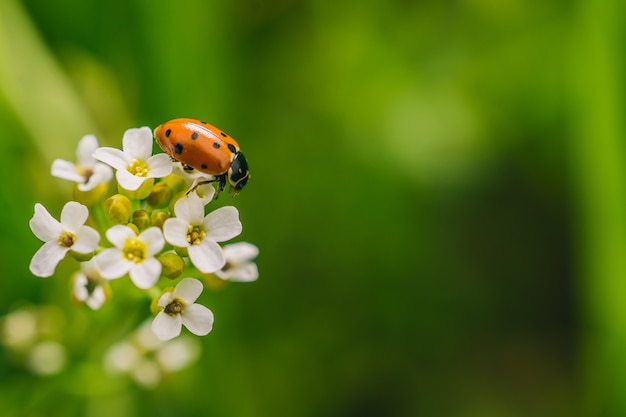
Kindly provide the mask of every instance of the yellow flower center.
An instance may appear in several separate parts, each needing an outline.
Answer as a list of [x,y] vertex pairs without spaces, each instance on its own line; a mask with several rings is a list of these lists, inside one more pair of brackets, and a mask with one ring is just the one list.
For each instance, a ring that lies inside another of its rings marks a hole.
[[149,173],[149,169],[145,162],[135,159],[129,166],[128,164],[127,170],[132,174],[136,176],[142,177],[146,177]]
[[204,231],[200,226],[196,226],[190,225],[188,227],[187,237],[187,241],[192,245],[199,244],[206,235]]
[[74,233],[66,231],[60,235],[58,239],[58,243],[62,246],[67,247],[71,247],[74,243],[75,242],[77,237]]
[[172,316],[183,313],[185,307],[185,303],[182,299],[176,298],[170,302],[164,309],[164,312],[171,316]]
[[125,258],[133,262],[138,263],[142,262],[147,256],[147,247],[145,243],[139,239],[135,238],[131,238],[126,240],[124,247],[122,251]]

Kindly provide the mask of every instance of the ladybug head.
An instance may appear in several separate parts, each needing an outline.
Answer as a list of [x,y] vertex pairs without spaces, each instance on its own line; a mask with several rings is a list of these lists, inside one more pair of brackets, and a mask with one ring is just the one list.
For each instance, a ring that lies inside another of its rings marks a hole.
[[237,152],[235,155],[228,171],[228,179],[230,184],[234,189],[234,194],[238,194],[243,188],[247,183],[250,175],[249,172],[247,162],[244,156],[241,152]]

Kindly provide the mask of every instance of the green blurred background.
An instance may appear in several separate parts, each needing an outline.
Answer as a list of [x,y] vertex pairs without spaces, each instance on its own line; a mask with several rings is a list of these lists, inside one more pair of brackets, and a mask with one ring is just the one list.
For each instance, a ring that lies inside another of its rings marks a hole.
[[[0,346],[0,413],[4,416],[341,416],[626,416],[626,213],[624,97],[625,6],[618,0],[579,1],[463,0],[450,1],[274,0],[82,1],[4,0],[0,1],[0,210],[0,315],[23,305],[58,305],[66,315],[63,339],[71,353],[67,373],[46,377],[33,375]],[[40,244],[27,227],[35,202],[42,202],[55,217],[71,195],[71,185],[48,175],[54,158],[74,159],[75,145],[84,134],[96,133],[102,145],[119,147],[126,128],[157,125],[174,117],[197,117],[219,126],[238,140],[254,175],[248,186],[232,203],[239,208],[244,229],[241,238],[259,245],[260,280],[251,284],[233,284],[204,296],[217,318],[213,332],[202,340],[204,355],[193,367],[167,377],[154,391],[102,377],[96,369],[103,351],[146,312],[128,303],[113,304],[128,311],[89,311],[70,303],[66,279],[76,266],[65,262],[49,280],[34,278],[27,265]]]

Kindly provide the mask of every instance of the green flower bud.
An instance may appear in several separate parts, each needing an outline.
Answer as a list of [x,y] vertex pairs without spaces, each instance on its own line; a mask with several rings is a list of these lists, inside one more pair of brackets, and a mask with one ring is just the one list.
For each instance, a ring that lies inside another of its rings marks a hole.
[[157,210],[158,211],[153,211],[151,215],[151,221],[152,225],[158,227],[162,229],[163,227],[164,222],[169,218],[169,214],[165,211]]
[[143,230],[151,226],[151,218],[149,213],[145,210],[138,210],[133,212],[132,219],[132,223],[137,226],[138,230]]
[[184,260],[178,255],[172,252],[168,252],[162,254],[157,257],[157,260],[161,263],[162,267],[162,275],[171,279],[174,279],[180,276],[184,270],[185,264]]
[[136,234],[139,234],[139,230],[137,226],[133,223],[128,223],[126,226],[130,227]]
[[155,184],[152,191],[148,197],[148,203],[152,206],[156,208],[162,208],[167,207],[174,193],[173,188],[166,182],[162,181],[156,184]]
[[154,178],[147,178],[137,190],[133,191],[127,190],[123,188],[118,184],[118,192],[126,196],[130,199],[137,200],[142,200],[148,197],[152,191],[154,184]]
[[179,175],[173,173],[161,179],[161,182],[168,184],[174,191],[174,193],[178,193],[186,190],[190,187],[184,179],[184,178]]
[[117,194],[110,197],[104,202],[104,206],[105,212],[109,220],[114,224],[127,224],[132,212],[132,204],[130,200],[125,195]]

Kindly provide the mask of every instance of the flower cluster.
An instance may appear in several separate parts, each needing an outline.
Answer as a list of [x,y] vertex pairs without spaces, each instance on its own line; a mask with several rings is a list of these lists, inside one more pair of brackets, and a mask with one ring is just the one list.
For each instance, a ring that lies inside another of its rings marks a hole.
[[[76,163],[58,159],[52,165],[52,176],[75,182],[74,201],[67,202],[62,209],[58,221],[42,204],[36,203],[30,225],[32,232],[44,243],[34,255],[30,264],[31,273],[39,277],[54,276],[58,264],[68,256],[78,261],[79,266],[71,279],[72,299],[93,309],[103,308],[112,295],[111,280],[128,277],[137,289],[144,291],[151,300],[154,317],[150,328],[157,338],[164,341],[179,336],[183,324],[192,334],[205,335],[212,331],[213,313],[206,307],[196,302],[203,290],[203,281],[207,279],[246,282],[258,279],[258,270],[254,260],[258,254],[256,246],[246,242],[220,245],[240,235],[242,228],[238,210],[232,206],[226,206],[210,211],[207,206],[214,200],[215,190],[210,182],[195,188],[188,187],[199,175],[181,167],[165,153],[152,154],[153,142],[152,131],[147,127],[126,130],[122,140],[122,149],[100,147],[94,135],[83,136],[78,145]],[[161,289],[158,284],[164,279],[178,280],[183,274],[187,274],[173,287]],[[117,188],[109,193],[113,181]]]

